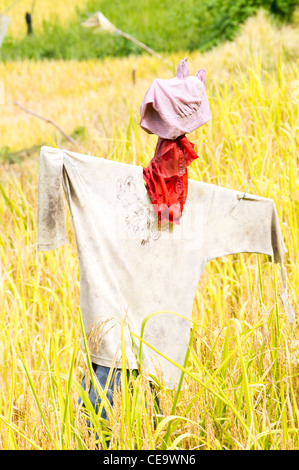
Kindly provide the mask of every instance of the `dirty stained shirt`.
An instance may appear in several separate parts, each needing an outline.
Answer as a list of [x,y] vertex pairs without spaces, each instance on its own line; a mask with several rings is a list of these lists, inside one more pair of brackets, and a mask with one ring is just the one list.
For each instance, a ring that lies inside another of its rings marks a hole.
[[[247,194],[208,183],[190,180],[187,201],[179,225],[162,225],[159,230],[156,215],[144,184],[142,167],[60,149],[44,146],[41,150],[39,167],[37,245],[38,250],[53,250],[67,242],[64,193],[70,210],[75,233],[80,275],[80,306],[85,332],[89,337],[89,350],[92,362],[105,366],[120,367],[122,344],[125,345],[127,368],[137,368],[141,332],[144,325],[142,349],[143,362],[149,374],[156,375],[156,366],[162,368],[167,388],[173,388],[177,383],[182,372],[175,364],[183,365],[190,335],[192,307],[199,280],[207,263],[214,258],[245,252],[265,254],[282,264],[285,250],[275,205],[272,199]],[[294,314],[289,311],[289,322]]]

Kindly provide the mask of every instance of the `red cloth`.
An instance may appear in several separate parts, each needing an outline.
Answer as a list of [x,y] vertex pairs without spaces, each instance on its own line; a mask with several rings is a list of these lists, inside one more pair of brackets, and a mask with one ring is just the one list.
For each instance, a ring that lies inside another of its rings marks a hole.
[[158,215],[159,222],[164,220],[178,224],[182,215],[188,192],[188,177],[187,168],[198,156],[194,150],[194,145],[183,135],[174,140],[163,139],[159,137],[156,147],[154,156],[148,166],[143,169],[143,174],[146,185],[147,191],[150,197],[155,211]]

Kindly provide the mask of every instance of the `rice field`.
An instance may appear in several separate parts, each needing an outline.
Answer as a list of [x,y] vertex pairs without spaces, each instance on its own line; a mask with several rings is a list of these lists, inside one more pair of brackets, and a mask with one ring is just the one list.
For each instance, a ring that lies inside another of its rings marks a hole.
[[[139,128],[139,107],[146,90],[155,77],[171,78],[180,59],[187,55],[190,71],[193,75],[201,66],[207,69],[207,87],[213,118],[211,122],[189,135],[200,158],[190,166],[188,177],[243,191],[253,176],[248,192],[273,199],[276,205],[287,250],[286,261],[290,297],[297,319],[299,315],[299,175],[298,171],[299,153],[299,26],[275,27],[266,15],[262,13],[246,22],[235,42],[224,44],[205,54],[183,52],[166,56],[170,66],[148,55],[103,61],[67,62],[57,61],[0,63],[0,78],[4,86],[4,104],[0,104],[0,450],[59,449],[95,449],[95,434],[88,435],[86,412],[105,449],[104,434],[110,435],[110,449],[275,450],[299,450],[299,338],[298,319],[290,326],[287,322],[279,297],[282,292],[279,269],[261,255],[244,254],[215,260],[208,265],[199,283],[193,308],[193,316],[196,326],[185,369],[185,381],[179,393],[165,389],[162,371],[158,371],[158,394],[164,417],[155,417],[154,403],[144,374],[131,378],[131,389],[125,386],[116,394],[114,408],[109,410],[109,427],[95,415],[87,399],[85,413],[77,402],[83,372],[92,377],[89,359],[81,343],[82,326],[79,304],[79,275],[77,254],[71,218],[67,212],[68,244],[52,252],[36,253],[36,232],[38,157],[41,145],[55,146],[110,159],[145,166],[152,157],[157,137],[148,135]],[[71,144],[54,126],[25,112],[15,102],[52,120],[77,141],[78,146]],[[128,377],[123,372],[124,385]]]

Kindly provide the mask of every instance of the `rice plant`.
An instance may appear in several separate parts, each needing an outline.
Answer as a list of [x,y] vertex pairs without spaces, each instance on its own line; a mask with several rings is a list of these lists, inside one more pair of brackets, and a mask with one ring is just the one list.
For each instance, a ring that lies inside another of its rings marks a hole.
[[[299,405],[298,398],[299,348],[298,319],[292,326],[288,325],[279,297],[281,286],[278,268],[261,255],[245,254],[215,260],[207,266],[198,286],[193,308],[194,328],[183,367],[178,366],[184,379],[177,389],[170,391],[165,387],[162,370],[157,371],[154,385],[164,416],[159,416],[151,389],[144,373],[128,375],[122,362],[122,387],[115,393],[113,409],[106,402],[106,390],[98,390],[110,419],[106,422],[96,415],[80,384],[83,373],[96,385],[89,357],[82,345],[82,322],[79,305],[79,268],[71,218],[67,211],[68,244],[52,252],[36,253],[36,235],[38,146],[45,144],[75,150],[56,129],[17,108],[12,102],[17,101],[60,124],[67,133],[74,135],[86,153],[133,164],[146,165],[153,155],[157,137],[145,134],[139,127],[139,106],[145,91],[155,77],[171,78],[173,73],[154,57],[140,56],[123,59],[80,62],[54,62],[0,64],[0,74],[5,86],[5,103],[1,105],[0,228],[0,446],[1,450],[26,449],[95,449],[95,435],[99,436],[99,448],[105,448],[108,437],[111,449],[226,449],[275,450],[299,448]],[[200,157],[190,168],[188,177],[244,191],[252,177],[249,192],[272,198],[276,204],[287,249],[286,263],[290,296],[297,318],[299,297],[298,254],[299,177],[298,172],[298,27],[284,27],[278,32],[263,15],[249,21],[235,41],[203,54],[189,54],[189,69],[195,72],[199,66],[207,69],[207,85],[213,117],[212,122],[190,135]],[[7,157],[19,151],[19,163],[7,163]],[[175,66],[183,53],[168,56]],[[83,396],[84,406],[78,404],[78,394]],[[136,70],[136,82],[132,81],[132,69]],[[37,147],[28,157],[28,148]]]

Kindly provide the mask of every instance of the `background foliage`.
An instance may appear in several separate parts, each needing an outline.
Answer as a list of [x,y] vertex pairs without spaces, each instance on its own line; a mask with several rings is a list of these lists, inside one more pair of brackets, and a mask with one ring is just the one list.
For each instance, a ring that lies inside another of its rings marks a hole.
[[[81,60],[93,58],[102,58],[106,56],[126,56],[130,54],[139,54],[143,51],[136,45],[120,36],[108,34],[96,35],[81,26],[81,22],[94,12],[101,11],[114,24],[120,29],[132,35],[156,51],[167,53],[182,50],[207,50],[216,45],[223,40],[232,40],[242,23],[249,17],[255,14],[259,8],[264,8],[280,21],[290,21],[296,5],[296,0],[237,0],[233,2],[229,0],[162,0],[116,0],[112,2],[108,0],[87,0],[84,7],[80,6],[75,2],[71,8],[73,14],[67,23],[59,10],[51,12],[50,18],[42,15],[41,3],[37,0],[34,8],[33,23],[34,35],[27,38],[25,20],[23,22],[22,32],[16,37],[9,32],[0,51],[0,59],[5,60],[26,59],[72,59]],[[23,8],[24,16],[26,11],[21,3],[17,8]],[[11,10],[12,22],[14,19],[14,9]],[[35,24],[41,25],[36,31]]]

